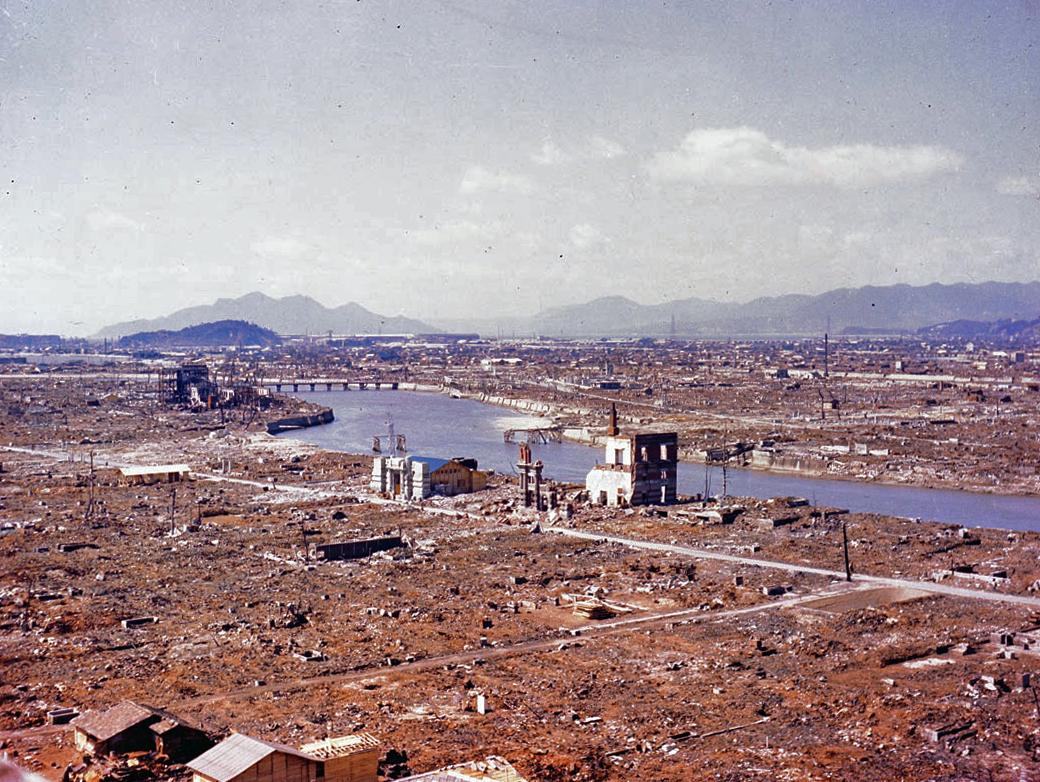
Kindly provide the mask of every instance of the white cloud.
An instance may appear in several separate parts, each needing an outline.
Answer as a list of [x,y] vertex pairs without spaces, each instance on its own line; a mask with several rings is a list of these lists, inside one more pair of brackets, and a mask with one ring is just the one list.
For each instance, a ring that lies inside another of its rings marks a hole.
[[859,187],[926,177],[958,169],[964,160],[956,152],[940,146],[879,146],[867,144],[832,146],[813,149],[788,145],[767,137],[763,132],[748,127],[695,130],[688,134],[677,149],[659,153],[647,164],[651,179],[714,185],[756,186],[778,184],[823,184],[844,187]]
[[571,156],[566,153],[557,145],[551,140],[544,141],[540,150],[532,155],[531,159],[540,165],[550,166],[565,163],[571,161]]
[[579,249],[583,249],[606,240],[602,233],[595,227],[586,223],[582,223],[573,226],[568,233],[568,237],[572,245]]
[[997,184],[996,188],[999,193],[1006,195],[1040,197],[1040,176],[1020,176],[1016,177],[1008,176],[1000,180]]
[[143,224],[123,214],[108,209],[97,207],[86,215],[87,226],[93,231],[102,232],[112,230],[127,230],[140,232],[144,230]]
[[589,140],[588,153],[590,157],[598,159],[612,159],[626,154],[626,149],[618,143],[601,136],[592,136]]
[[472,194],[483,191],[493,191],[526,194],[533,192],[535,188],[534,182],[527,176],[505,172],[492,172],[480,166],[471,166],[465,173],[459,187],[460,194]]
[[544,141],[539,151],[532,155],[531,159],[538,164],[547,166],[559,165],[577,160],[599,160],[612,159],[626,154],[626,149],[619,143],[598,135],[590,136],[586,144],[570,151],[566,151],[551,140]]
[[291,236],[268,236],[253,243],[250,247],[254,253],[268,259],[274,258],[281,259],[296,259],[313,252],[314,248],[311,244]]

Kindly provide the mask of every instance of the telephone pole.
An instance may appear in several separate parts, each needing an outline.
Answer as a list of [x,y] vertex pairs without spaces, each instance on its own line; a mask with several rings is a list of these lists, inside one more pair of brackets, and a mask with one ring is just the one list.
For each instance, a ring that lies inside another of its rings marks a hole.
[[176,501],[176,487],[171,487],[171,510],[170,515],[171,527],[170,529],[172,535],[176,530],[175,523]]
[[847,526],[845,522],[842,522],[843,549],[844,553],[844,560],[846,576],[846,582],[852,582],[852,572],[850,560],[847,533]]

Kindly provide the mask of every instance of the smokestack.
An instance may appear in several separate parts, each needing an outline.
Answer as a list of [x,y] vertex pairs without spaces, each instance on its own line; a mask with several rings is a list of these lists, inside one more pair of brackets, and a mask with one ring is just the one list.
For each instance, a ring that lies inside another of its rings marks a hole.
[[616,403],[612,403],[610,413],[609,421],[607,429],[607,436],[617,436],[619,433],[619,429],[617,419]]

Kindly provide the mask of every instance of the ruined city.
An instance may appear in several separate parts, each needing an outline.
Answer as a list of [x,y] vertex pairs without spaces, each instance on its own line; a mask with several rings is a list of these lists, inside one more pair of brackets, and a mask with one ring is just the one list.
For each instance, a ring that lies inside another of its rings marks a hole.
[[[49,779],[83,782],[155,778],[312,780],[441,779],[535,780],[688,779],[934,779],[1030,779],[1038,764],[1040,722],[1034,685],[1040,630],[1036,415],[1040,389],[1040,350],[853,338],[747,342],[659,340],[494,340],[426,337],[289,338],[276,347],[234,345],[148,355],[11,351],[0,371],[3,671],[0,741],[12,759]],[[387,400],[439,416],[448,404],[455,431],[491,426],[489,442],[470,436],[474,451],[439,450],[397,419],[368,412],[357,446],[320,447],[307,439]],[[747,474],[926,494],[932,513],[881,513],[852,493],[844,507],[812,493],[746,496],[734,489]],[[996,523],[970,500],[1016,499],[1012,523]],[[583,454],[587,475],[567,478],[571,448]]]
[[0,5],[0,782],[1040,782],[1040,3],[507,0],[254,0],[248,3],[21,0]]

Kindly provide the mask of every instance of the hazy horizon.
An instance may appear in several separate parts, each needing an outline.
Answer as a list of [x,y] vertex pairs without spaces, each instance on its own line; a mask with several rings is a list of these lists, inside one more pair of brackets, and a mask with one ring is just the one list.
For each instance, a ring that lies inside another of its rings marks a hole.
[[272,296],[307,295],[330,307],[354,301],[375,312],[433,321],[523,314],[615,294],[648,304],[691,297],[725,301],[871,285],[1037,280],[1040,276],[1040,11],[1034,6],[814,3],[764,8],[749,4],[669,6],[599,2],[363,2],[205,9],[113,1],[91,4],[31,3],[0,9],[0,167],[0,282],[9,304],[0,311],[0,332],[94,333],[103,326],[260,291]]

